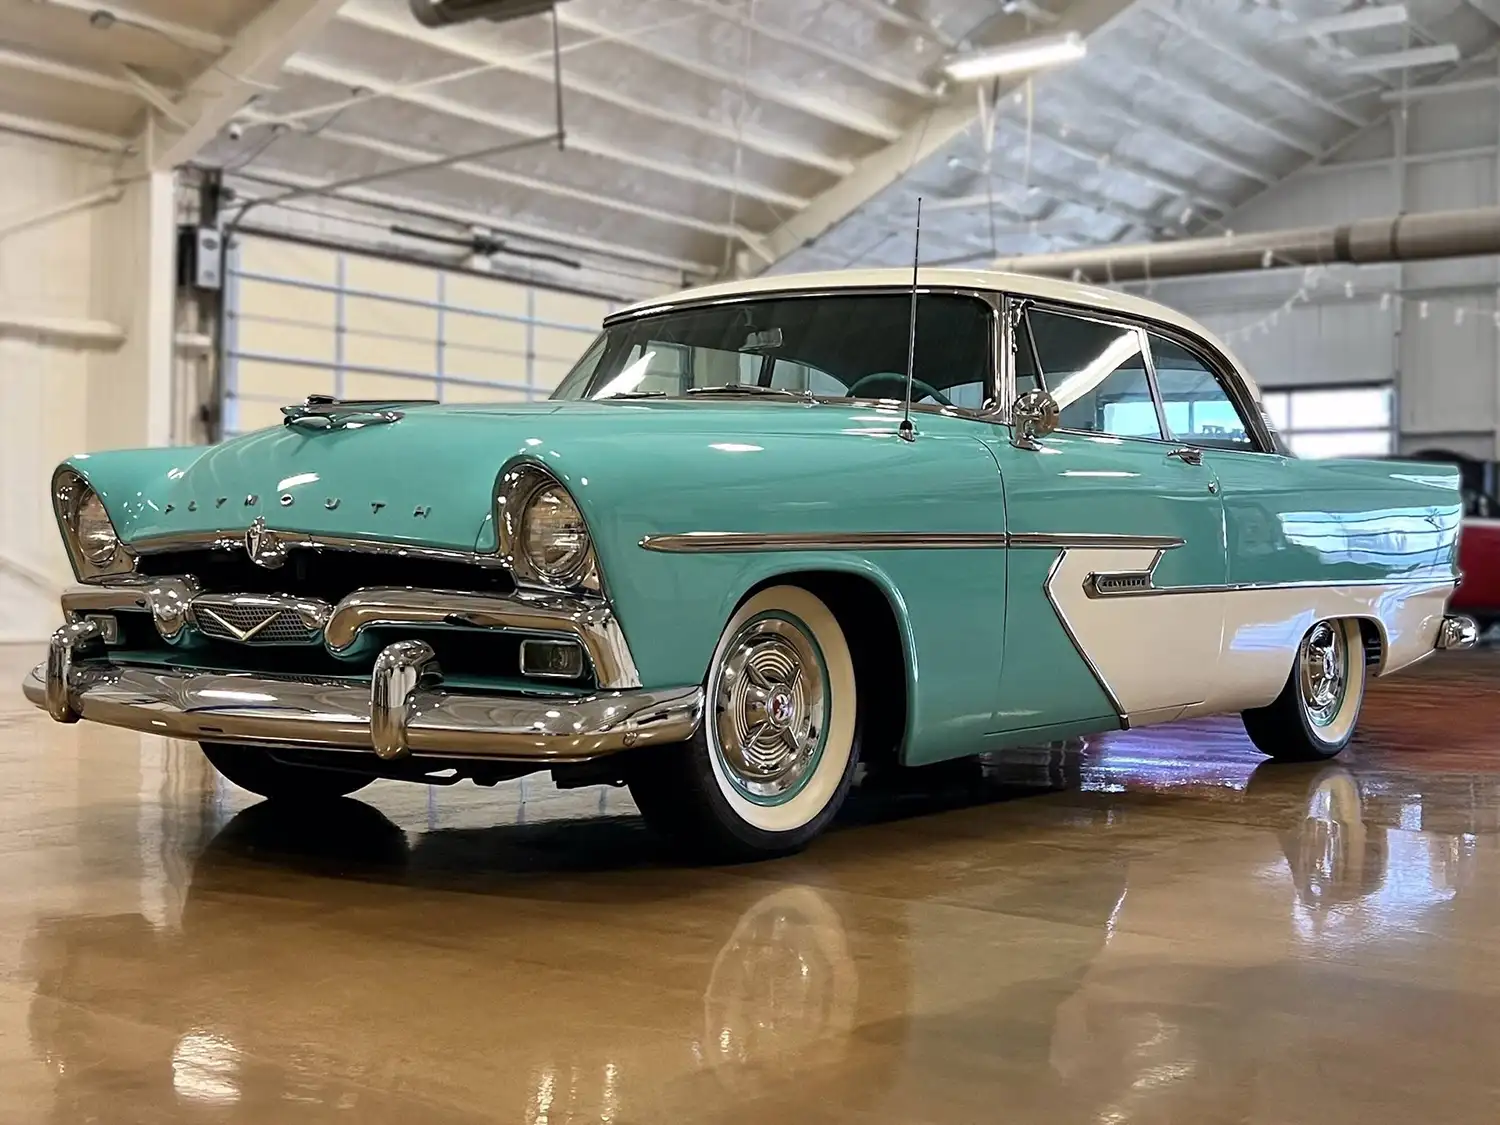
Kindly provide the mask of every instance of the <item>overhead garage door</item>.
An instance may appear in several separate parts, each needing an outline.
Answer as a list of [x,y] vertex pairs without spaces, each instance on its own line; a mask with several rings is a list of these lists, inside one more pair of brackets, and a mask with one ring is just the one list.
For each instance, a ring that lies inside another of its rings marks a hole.
[[281,423],[280,407],[316,393],[354,399],[401,398],[457,402],[545,399],[596,334],[610,304],[603,299],[580,296],[469,274],[265,238],[242,238],[232,256],[227,284],[227,359],[223,409],[225,436]]

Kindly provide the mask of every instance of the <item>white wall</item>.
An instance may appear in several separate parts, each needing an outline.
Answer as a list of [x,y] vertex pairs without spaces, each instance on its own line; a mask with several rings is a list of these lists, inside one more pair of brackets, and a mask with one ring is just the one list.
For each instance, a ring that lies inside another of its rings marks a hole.
[[[1336,267],[1307,278],[1305,271],[1282,269],[1157,283],[1150,295],[1201,318],[1217,332],[1232,334],[1231,346],[1266,387],[1392,381],[1397,385],[1401,450],[1440,446],[1489,458],[1500,454],[1500,328],[1497,323],[1500,264],[1492,257],[1392,266]],[[1405,124],[1406,160],[1394,160],[1402,124],[1398,114],[1372,127],[1325,166],[1303,171],[1263,194],[1225,222],[1236,233],[1337,223],[1363,218],[1499,204],[1500,91],[1475,91],[1413,102]],[[1305,287],[1306,300],[1292,300]]]
[[43,638],[56,623],[55,596],[71,575],[56,533],[48,496],[50,475],[57,462],[72,452],[165,443],[168,439],[172,330],[172,188],[167,177],[136,178],[124,187],[118,201],[86,207],[5,233],[18,223],[52,207],[96,193],[116,176],[113,160],[77,149],[0,134],[0,425],[0,641]]

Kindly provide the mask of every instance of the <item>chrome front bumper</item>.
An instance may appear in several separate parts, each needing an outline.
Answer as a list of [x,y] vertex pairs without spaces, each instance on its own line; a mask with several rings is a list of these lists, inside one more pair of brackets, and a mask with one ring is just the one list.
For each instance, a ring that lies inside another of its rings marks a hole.
[[426,681],[418,671],[403,682],[404,664],[384,682],[386,692],[344,681],[320,681],[238,673],[226,674],[78,663],[68,668],[66,685],[49,682],[49,663],[35,667],[22,685],[27,699],[57,715],[56,704],[66,708],[61,721],[83,719],[181,739],[373,752],[387,760],[413,755],[550,763],[586,760],[632,747],[686,740],[696,731],[703,706],[699,686],[655,691],[606,692],[584,697],[483,696],[449,691]]

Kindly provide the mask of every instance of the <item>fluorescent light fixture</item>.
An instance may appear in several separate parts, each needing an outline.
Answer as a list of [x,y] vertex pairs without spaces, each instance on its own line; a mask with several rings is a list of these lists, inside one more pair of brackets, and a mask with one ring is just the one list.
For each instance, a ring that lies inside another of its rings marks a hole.
[[1302,20],[1280,27],[1277,31],[1277,38],[1283,40],[1320,37],[1335,34],[1363,31],[1384,27],[1404,25],[1410,18],[1405,4],[1370,5],[1327,17]]
[[952,58],[944,64],[945,73],[954,81],[977,81],[1009,74],[1035,70],[1081,59],[1087,52],[1086,42],[1076,31],[1061,35],[1038,37],[1015,41],[970,54]]
[[1425,47],[1382,54],[1351,58],[1340,62],[1338,66],[1341,73],[1350,75],[1365,74],[1423,66],[1457,63],[1461,57],[1458,47],[1452,44],[1442,44],[1434,46]]

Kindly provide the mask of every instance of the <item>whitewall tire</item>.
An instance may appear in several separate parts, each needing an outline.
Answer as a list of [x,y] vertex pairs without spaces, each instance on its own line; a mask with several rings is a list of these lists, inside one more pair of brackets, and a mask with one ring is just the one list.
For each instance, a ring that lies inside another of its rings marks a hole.
[[711,660],[705,683],[705,714],[695,738],[679,745],[641,751],[628,774],[631,791],[649,825],[718,857],[749,858],[797,850],[827,826],[846,796],[857,766],[856,724],[858,699],[853,663],[846,638],[835,615],[821,599],[802,587],[776,586],[759,591],[742,603],[725,627]]
[[1351,739],[1363,701],[1367,673],[1363,637],[1358,620],[1336,619],[1316,623],[1301,640],[1286,686],[1271,705],[1241,713],[1248,734],[1257,748],[1276,760],[1299,761],[1320,760],[1336,756]]

